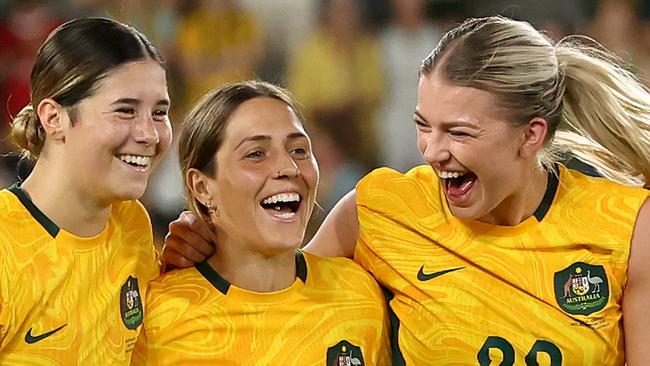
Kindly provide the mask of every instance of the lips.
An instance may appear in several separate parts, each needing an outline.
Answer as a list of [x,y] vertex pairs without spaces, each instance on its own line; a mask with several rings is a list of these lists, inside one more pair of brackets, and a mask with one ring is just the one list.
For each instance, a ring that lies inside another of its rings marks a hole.
[[289,220],[295,217],[301,205],[302,199],[300,195],[296,192],[288,192],[276,193],[261,200],[260,205],[264,210],[276,218],[284,220]]
[[117,154],[115,157],[124,163],[140,171],[146,170],[151,164],[152,160],[152,156],[143,155],[125,154]]
[[473,172],[467,171],[444,171],[436,170],[437,174],[440,178],[443,184],[447,198],[455,203],[463,203],[467,198],[468,194],[474,186],[477,180],[477,176]]

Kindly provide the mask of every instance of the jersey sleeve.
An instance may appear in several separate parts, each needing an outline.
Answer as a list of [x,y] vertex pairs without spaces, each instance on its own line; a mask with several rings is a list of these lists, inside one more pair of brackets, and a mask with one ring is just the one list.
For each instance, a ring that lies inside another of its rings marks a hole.
[[368,275],[369,279],[366,288],[370,297],[374,299],[377,303],[381,304],[381,312],[382,326],[379,331],[378,338],[379,342],[373,351],[375,353],[372,358],[376,360],[377,365],[391,365],[390,325],[389,320],[389,313],[386,299],[378,284],[375,279]]
[[373,197],[377,180],[384,174],[392,172],[384,167],[373,171],[359,181],[356,187],[357,201],[357,213],[359,225],[359,234],[355,248],[354,257],[354,261],[358,263],[371,273],[374,273],[374,261],[375,257],[367,245],[369,239],[365,236],[372,235],[372,230],[367,229],[372,227],[373,217],[367,214],[372,211]]

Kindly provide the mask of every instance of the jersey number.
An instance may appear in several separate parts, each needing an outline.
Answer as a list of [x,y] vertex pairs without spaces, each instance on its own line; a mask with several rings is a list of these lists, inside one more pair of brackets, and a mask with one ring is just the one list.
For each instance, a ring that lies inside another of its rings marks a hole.
[[[482,347],[478,352],[477,357],[480,366],[489,366],[491,362],[489,354],[489,349],[499,349],[503,355],[503,360],[499,366],[510,366],[514,365],[515,354],[513,346],[505,339],[497,336],[489,336],[486,340]],[[538,366],[537,358],[537,354],[541,352],[546,353],[549,357],[551,362],[551,366],[562,366],[562,354],[559,348],[554,344],[550,342],[542,340],[537,340],[533,345],[531,349],[525,357],[526,366]]]

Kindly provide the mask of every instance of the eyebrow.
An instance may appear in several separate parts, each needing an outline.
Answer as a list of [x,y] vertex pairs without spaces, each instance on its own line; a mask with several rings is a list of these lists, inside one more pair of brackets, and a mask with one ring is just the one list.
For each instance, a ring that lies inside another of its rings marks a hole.
[[[257,141],[270,140],[272,136],[266,135],[253,135],[255,136],[250,136],[243,139],[235,148],[236,149],[240,147],[243,144],[250,141]],[[307,137],[304,133],[300,132],[292,132],[294,133],[290,133],[287,137],[288,140],[292,140],[300,138],[307,138]]]
[[[455,120],[453,121],[444,121],[441,123],[441,127],[447,128],[456,127],[466,127],[476,129],[480,129],[479,125],[477,123],[468,121],[460,120]],[[414,113],[416,116],[427,124],[430,125],[430,123],[418,112],[420,111],[415,110]]]
[[[122,104],[126,104],[137,105],[141,103],[141,99],[131,98],[120,98],[111,103],[111,105]],[[170,101],[166,99],[160,99],[154,104],[157,105],[161,105],[168,106],[170,105]]]

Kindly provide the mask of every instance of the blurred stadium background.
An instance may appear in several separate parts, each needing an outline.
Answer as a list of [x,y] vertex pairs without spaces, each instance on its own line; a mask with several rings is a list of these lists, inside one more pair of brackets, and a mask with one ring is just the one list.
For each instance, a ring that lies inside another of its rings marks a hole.
[[[15,151],[7,137],[11,118],[29,101],[29,76],[36,50],[51,30],[66,20],[83,16],[110,17],[135,26],[150,38],[166,58],[172,106],[172,125],[177,126],[188,106],[205,91],[222,83],[241,79],[258,78],[288,87],[300,102],[308,119],[308,128],[321,169],[321,182],[314,228],[340,196],[352,188],[360,177],[374,167],[387,166],[403,171],[421,162],[414,142],[415,132],[412,113],[416,101],[417,67],[447,29],[467,17],[500,14],[530,22],[556,41],[568,34],[578,33],[591,36],[629,63],[628,67],[646,81],[650,70],[650,0],[520,0],[184,0],[0,0],[0,160],[0,186],[5,187],[16,181],[18,170],[24,174],[30,168],[19,163]],[[167,232],[166,226],[184,207],[182,184],[173,147],[153,177],[143,201],[151,213],[158,241]]]

